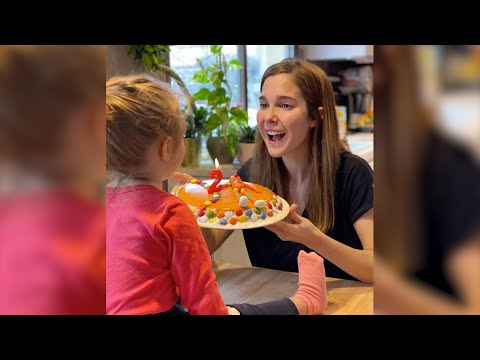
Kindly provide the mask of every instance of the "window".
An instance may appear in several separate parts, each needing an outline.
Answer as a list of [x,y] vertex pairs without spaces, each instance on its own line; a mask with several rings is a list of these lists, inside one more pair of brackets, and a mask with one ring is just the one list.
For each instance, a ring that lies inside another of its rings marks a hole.
[[247,83],[246,87],[247,99],[247,108],[249,116],[249,126],[256,126],[256,114],[259,107],[260,85],[262,76],[265,70],[271,65],[289,57],[293,57],[293,45],[246,45],[247,63]]
[[[238,59],[244,67],[243,71],[230,72],[228,80],[232,88],[232,104],[242,103],[247,108],[249,116],[249,125],[253,126],[256,125],[256,114],[259,105],[258,100],[260,93],[260,84],[262,76],[267,67],[288,57],[293,57],[294,49],[294,45],[223,45],[223,51],[228,59]],[[209,45],[177,45],[171,46],[170,61],[170,65],[180,76],[193,96],[203,85],[192,81],[193,75],[198,69],[197,58],[204,58],[210,54]],[[241,78],[245,75],[246,81]],[[244,58],[246,58],[246,68]]]
[[[171,46],[170,59],[170,67],[177,72],[184,82],[192,95],[206,85],[200,84],[192,81],[193,76],[199,69],[196,59],[206,57],[210,55],[209,45],[177,45]],[[242,102],[241,98],[240,83],[240,72],[236,71],[232,71],[228,73],[228,81],[232,88],[232,98],[231,103],[236,104]],[[228,60],[235,59],[240,60],[238,54],[238,45],[223,45],[223,52]]]

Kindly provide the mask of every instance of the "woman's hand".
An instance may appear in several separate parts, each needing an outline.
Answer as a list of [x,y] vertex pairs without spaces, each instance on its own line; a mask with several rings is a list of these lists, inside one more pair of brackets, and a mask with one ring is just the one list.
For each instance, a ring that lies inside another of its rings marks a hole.
[[177,190],[186,183],[189,182],[194,178],[188,174],[179,172],[174,172],[170,177],[175,179],[179,181],[173,188],[171,192],[172,194],[176,193]]
[[301,243],[307,246],[309,242],[316,238],[321,232],[314,224],[307,219],[297,214],[296,211],[298,204],[292,204],[287,219],[265,227],[267,229],[275,233],[281,240]]

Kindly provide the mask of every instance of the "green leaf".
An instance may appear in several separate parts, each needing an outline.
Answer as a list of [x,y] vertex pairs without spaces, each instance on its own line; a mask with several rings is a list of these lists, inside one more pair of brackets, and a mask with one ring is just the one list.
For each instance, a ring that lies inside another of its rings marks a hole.
[[231,114],[234,116],[243,118],[248,119],[248,114],[246,110],[242,108],[232,107],[230,110],[230,114]]
[[229,121],[228,110],[226,107],[220,107],[222,108],[218,108],[216,113],[220,118],[223,124],[228,124]]
[[214,93],[217,97],[226,97],[226,90],[223,88],[219,88],[215,90]]
[[240,117],[233,116],[232,119],[234,122],[236,124],[240,126],[244,126],[248,125],[248,118]]
[[208,133],[209,133],[217,128],[221,125],[221,121],[219,117],[215,114],[212,114],[208,117],[207,122],[205,127],[205,131]]
[[197,71],[193,76],[192,80],[195,82],[199,83],[203,83],[205,84],[210,82],[208,75],[205,71]]
[[209,98],[210,92],[208,89],[203,87],[198,92],[193,95],[193,99],[196,100],[206,100]]
[[143,62],[145,65],[148,71],[152,71],[152,67],[153,63],[151,58],[149,54],[145,53],[143,53],[143,57],[142,58]]
[[242,143],[254,143],[255,141],[256,134],[257,130],[257,126],[251,127],[247,125],[239,125],[238,132],[237,130],[238,136],[238,141]]
[[153,69],[157,70],[160,64],[159,63],[158,57],[154,55],[149,56],[151,57],[153,65],[152,64],[152,69]]
[[246,110],[239,108],[232,108],[231,107],[230,112],[232,115],[232,120],[237,124],[241,126],[245,126],[248,125],[248,114]]
[[211,107],[216,107],[222,104],[229,103],[227,102],[231,99],[230,98],[226,96],[226,91],[224,88],[221,88],[211,91],[208,97],[208,105],[213,106]]
[[232,130],[234,129],[229,129],[229,131],[227,131],[227,145],[233,157],[234,156],[235,156],[238,143],[238,137],[236,131]]
[[200,132],[201,132],[205,129],[208,113],[207,109],[205,107],[201,106],[194,112],[194,120],[196,129]]
[[219,54],[221,52],[222,48],[222,46],[220,45],[211,45],[210,48],[210,52],[211,50],[212,54]]
[[242,67],[241,63],[236,59],[232,59],[231,61],[230,59],[230,66],[232,70],[234,70],[241,69]]
[[201,120],[206,117],[207,113],[208,113],[206,108],[202,106],[200,107],[199,107],[195,113],[195,118],[199,120]]
[[158,47],[159,51],[166,53],[170,53],[170,46],[168,45],[155,45]]
[[223,80],[225,75],[223,71],[219,70],[216,70],[212,72],[211,77],[212,84],[217,88],[221,87],[221,84]]

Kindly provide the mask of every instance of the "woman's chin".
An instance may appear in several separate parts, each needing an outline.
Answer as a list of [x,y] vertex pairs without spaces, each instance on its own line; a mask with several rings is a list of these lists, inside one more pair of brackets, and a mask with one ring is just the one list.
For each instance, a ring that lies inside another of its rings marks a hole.
[[283,156],[283,151],[279,150],[281,149],[276,149],[268,148],[268,151],[271,157],[275,158],[279,158]]

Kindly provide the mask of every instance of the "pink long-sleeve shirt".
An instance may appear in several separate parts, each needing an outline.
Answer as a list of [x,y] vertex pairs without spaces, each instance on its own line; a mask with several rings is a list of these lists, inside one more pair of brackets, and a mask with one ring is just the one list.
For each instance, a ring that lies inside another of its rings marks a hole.
[[38,191],[28,191],[0,198],[0,314],[66,315],[105,314],[105,209],[101,203],[89,200],[69,190],[60,188],[52,188]]
[[121,188],[107,188],[107,196],[106,200],[107,218],[106,243],[107,247],[106,298],[106,306],[107,314],[152,314],[167,311],[175,305],[180,297],[182,306],[186,307],[190,314],[228,314],[227,309],[219,292],[213,271],[209,252],[193,214],[186,204],[178,198],[151,185],[138,185]]

